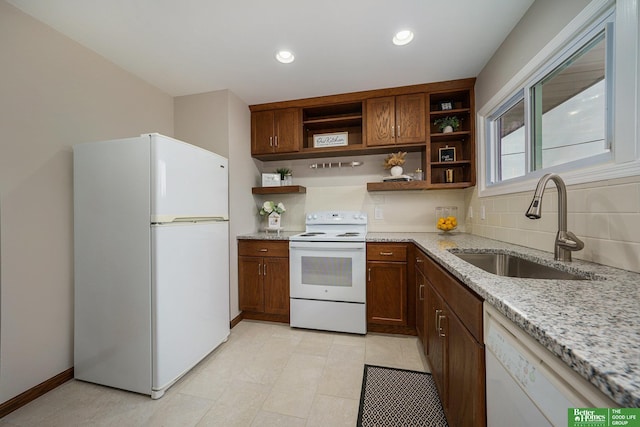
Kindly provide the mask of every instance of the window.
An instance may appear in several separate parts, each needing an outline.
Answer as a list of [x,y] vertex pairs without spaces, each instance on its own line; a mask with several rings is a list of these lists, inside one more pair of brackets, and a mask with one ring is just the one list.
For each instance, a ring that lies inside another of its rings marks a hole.
[[612,105],[611,99],[606,100],[605,79],[611,73],[606,73],[605,34],[604,29],[547,75],[530,88],[530,98],[532,105],[531,121],[532,147],[532,170],[539,170],[609,152],[608,142],[605,138],[605,112],[607,107]]
[[[528,182],[548,172],[566,173],[581,170],[582,176],[571,183],[595,180],[586,170],[595,167],[615,167],[616,163],[636,161],[637,157],[623,159],[620,153],[633,151],[636,141],[619,138],[617,147],[613,139],[614,130],[621,130],[621,120],[614,115],[614,106],[618,107],[622,98],[630,99],[638,89],[637,82],[621,86],[617,67],[627,66],[637,60],[637,51],[629,58],[621,55],[613,56],[614,47],[619,47],[619,41],[614,46],[614,32],[618,38],[615,7],[608,7],[601,1],[600,9],[591,11],[592,16],[583,16],[584,27],[576,27],[572,37],[561,33],[544,49],[554,53],[541,60],[536,57],[527,66],[529,73],[515,76],[521,83],[511,84],[511,95],[508,84],[495,98],[504,100],[492,100],[479,111],[480,153],[485,162],[481,167],[480,196],[520,191],[531,186]],[[621,13],[624,32],[630,32],[632,27],[637,30],[637,22]],[[626,107],[622,113],[628,118],[638,107],[625,101]],[[614,87],[614,76],[618,76],[618,86]],[[614,89],[618,99],[614,105]],[[627,96],[624,91],[632,93]]]

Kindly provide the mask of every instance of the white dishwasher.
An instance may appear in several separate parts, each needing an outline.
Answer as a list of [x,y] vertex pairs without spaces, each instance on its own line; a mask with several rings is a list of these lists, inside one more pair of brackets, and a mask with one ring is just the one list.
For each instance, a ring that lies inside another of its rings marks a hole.
[[568,426],[568,408],[591,408],[620,407],[618,405],[573,371],[549,351],[519,328],[489,304],[484,301],[484,326],[486,371],[487,427],[529,426],[533,427],[550,426]]

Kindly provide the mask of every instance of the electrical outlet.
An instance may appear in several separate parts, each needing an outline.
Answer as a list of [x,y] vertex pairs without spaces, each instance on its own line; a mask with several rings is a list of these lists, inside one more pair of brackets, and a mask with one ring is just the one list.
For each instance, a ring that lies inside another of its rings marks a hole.
[[483,204],[481,207],[481,212],[480,219],[482,220],[486,220],[486,212],[485,207]]
[[381,207],[375,207],[374,210],[374,218],[377,220],[382,220],[384,219],[383,208]]
[[468,213],[468,218],[471,219],[473,218],[473,210],[472,206],[469,206]]

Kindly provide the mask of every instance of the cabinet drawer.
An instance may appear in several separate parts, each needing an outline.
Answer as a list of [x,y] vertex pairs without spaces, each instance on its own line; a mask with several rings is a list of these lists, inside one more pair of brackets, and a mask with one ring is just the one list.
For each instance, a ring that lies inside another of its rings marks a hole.
[[288,257],[289,249],[288,241],[277,241],[255,240],[240,240],[238,243],[238,252],[239,256],[251,256],[274,257]]
[[407,256],[407,249],[406,245],[392,244],[367,244],[367,261],[393,261],[406,262]]

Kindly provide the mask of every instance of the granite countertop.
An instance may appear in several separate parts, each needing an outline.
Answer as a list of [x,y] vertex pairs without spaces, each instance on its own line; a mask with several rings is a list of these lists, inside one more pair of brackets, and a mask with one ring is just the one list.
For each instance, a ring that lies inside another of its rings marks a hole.
[[[393,233],[367,233],[367,242],[413,242],[442,266],[582,376],[623,407],[640,407],[640,274],[576,259],[571,263],[559,263],[553,260],[553,253],[542,251],[463,233]],[[473,251],[481,249],[512,253],[569,271],[586,272],[593,280],[554,280],[522,279],[496,276],[471,265],[452,254],[449,250]],[[241,239],[271,239],[286,240],[296,232],[281,232],[279,237],[275,234],[258,233],[237,237]]]

